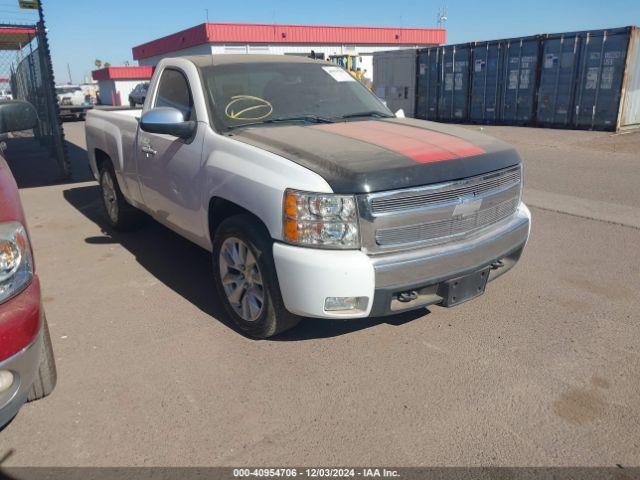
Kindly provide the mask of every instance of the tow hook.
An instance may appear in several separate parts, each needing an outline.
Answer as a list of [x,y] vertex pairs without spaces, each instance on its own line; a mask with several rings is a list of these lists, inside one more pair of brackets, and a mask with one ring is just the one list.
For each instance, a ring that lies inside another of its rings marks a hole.
[[496,270],[501,268],[504,267],[504,263],[500,260],[496,261],[491,264],[491,268],[492,270]]
[[418,296],[418,292],[414,290],[412,291],[408,291],[399,293],[398,296],[398,301],[402,302],[403,303],[408,303],[417,300]]

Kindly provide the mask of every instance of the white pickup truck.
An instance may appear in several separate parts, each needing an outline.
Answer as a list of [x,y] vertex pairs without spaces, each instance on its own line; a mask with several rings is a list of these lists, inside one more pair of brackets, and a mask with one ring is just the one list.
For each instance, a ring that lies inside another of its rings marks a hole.
[[64,118],[73,117],[81,120],[85,119],[87,111],[93,108],[93,106],[87,99],[87,97],[80,86],[70,85],[63,85],[55,87],[58,102],[60,116]]
[[267,338],[294,326],[301,316],[340,319],[390,315],[435,304],[450,308],[484,293],[487,282],[510,270],[519,259],[530,234],[530,212],[522,202],[522,168],[520,156],[509,145],[467,129],[395,117],[378,98],[337,65],[304,58],[279,56],[223,55],[164,59],[157,66],[143,110],[90,111],[86,120],[86,137],[91,167],[100,184],[109,223],[116,229],[133,227],[139,209],[212,253],[213,281],[227,313],[247,336]]

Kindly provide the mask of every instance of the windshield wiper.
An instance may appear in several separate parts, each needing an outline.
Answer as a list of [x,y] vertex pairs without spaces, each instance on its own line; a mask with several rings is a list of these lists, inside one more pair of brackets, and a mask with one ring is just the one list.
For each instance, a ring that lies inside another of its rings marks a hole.
[[292,121],[305,121],[317,123],[335,123],[331,119],[315,115],[302,115],[298,116],[284,117],[266,120],[265,123],[272,123]]
[[383,112],[372,110],[373,111],[368,111],[352,113],[344,115],[339,118],[346,119],[360,117],[367,117],[390,118],[394,118],[394,116]]
[[298,115],[300,116],[283,117],[261,120],[263,121],[252,122],[239,125],[229,126],[228,129],[233,129],[259,125],[292,122],[297,121],[301,121],[313,123],[335,123],[331,119],[315,115]]

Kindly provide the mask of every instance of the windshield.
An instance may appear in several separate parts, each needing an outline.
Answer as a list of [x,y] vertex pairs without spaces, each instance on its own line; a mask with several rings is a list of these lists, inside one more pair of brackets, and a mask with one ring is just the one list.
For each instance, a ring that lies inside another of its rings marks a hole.
[[360,116],[393,116],[379,99],[348,73],[339,67],[322,63],[309,63],[267,62],[221,65],[202,68],[202,75],[214,122],[219,130],[228,130],[250,124],[305,121],[333,121],[343,118],[356,118]]

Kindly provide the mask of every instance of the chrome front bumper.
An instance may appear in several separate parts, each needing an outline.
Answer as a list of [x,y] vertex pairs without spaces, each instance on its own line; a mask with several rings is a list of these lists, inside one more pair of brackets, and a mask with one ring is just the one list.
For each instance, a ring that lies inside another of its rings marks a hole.
[[[508,218],[489,227],[465,239],[405,252],[371,255],[359,250],[336,251],[300,247],[274,242],[273,253],[281,294],[286,308],[296,315],[318,318],[361,318],[394,314],[406,310],[416,309],[426,305],[442,302],[442,298],[436,295],[439,283],[485,268],[500,261],[502,266],[491,271],[488,280],[493,280],[515,265],[528,239],[530,227],[530,211],[521,203],[516,212]],[[324,311],[325,301],[327,297],[366,297],[369,302],[366,310],[351,312],[336,312]],[[398,294],[408,290],[417,291],[418,297],[415,302],[401,302],[397,301]]]
[[[375,316],[395,313],[437,303],[443,300],[436,295],[437,285],[441,282],[473,272],[494,264],[499,267],[490,271],[489,282],[510,270],[517,263],[529,237],[531,225],[531,215],[529,209],[522,202],[514,215],[469,238],[459,241],[412,251],[371,257],[374,268],[376,291],[371,315]],[[396,298],[398,293],[409,290],[418,291],[418,298],[411,302],[399,302]]]
[[13,384],[8,391],[0,394],[0,428],[10,421],[18,412],[27,399],[29,393],[38,373],[38,371],[43,344],[43,333],[42,329],[31,344],[16,354],[0,363],[0,371],[5,370],[11,371],[14,376],[14,380]]

